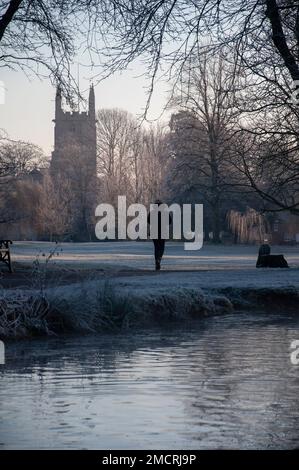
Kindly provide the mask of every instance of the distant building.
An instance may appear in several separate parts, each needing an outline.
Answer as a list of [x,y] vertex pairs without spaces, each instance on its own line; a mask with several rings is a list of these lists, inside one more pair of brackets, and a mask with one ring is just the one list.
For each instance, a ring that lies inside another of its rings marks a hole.
[[73,226],[71,231],[73,239],[79,241],[87,241],[92,239],[94,231],[94,211],[96,200],[96,188],[97,184],[96,169],[96,132],[95,99],[94,89],[91,85],[89,92],[89,107],[87,112],[82,112],[76,111],[70,112],[62,110],[62,98],[60,88],[57,89],[55,103],[55,112],[54,149],[51,160],[50,171],[53,180],[57,187],[57,191],[63,191],[62,183],[67,187],[72,199],[71,203],[73,219]]

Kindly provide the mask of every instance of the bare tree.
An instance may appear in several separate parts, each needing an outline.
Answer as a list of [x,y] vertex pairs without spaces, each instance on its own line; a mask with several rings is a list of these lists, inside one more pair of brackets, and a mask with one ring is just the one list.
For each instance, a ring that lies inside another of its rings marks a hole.
[[[149,93],[150,98],[156,78],[167,74],[178,86],[188,70],[191,76],[196,56],[206,54],[210,57],[219,51],[230,53],[234,77],[242,75],[245,99],[241,100],[239,108],[243,115],[243,123],[240,140],[246,131],[255,136],[255,156],[251,155],[250,148],[243,156],[243,173],[247,176],[249,184],[266,202],[265,209],[298,211],[298,203],[295,195],[298,185],[298,130],[299,108],[298,104],[299,84],[299,3],[286,0],[255,0],[230,2],[230,0],[201,0],[194,2],[187,0],[180,2],[169,0],[146,2],[142,0],[132,10],[126,5],[120,4],[117,12],[119,16],[111,33],[114,40],[107,63],[108,68],[113,69],[125,67],[132,61],[141,56],[146,64],[146,71],[150,78]],[[268,179],[268,185],[264,185],[264,177],[271,167],[275,177]],[[249,160],[251,156],[256,165],[254,171]],[[296,89],[295,100],[291,100],[294,87]],[[273,141],[278,148],[273,149]]]
[[38,195],[34,210],[34,215],[36,230],[39,235],[52,241],[54,239],[67,239],[71,235],[73,227],[73,219],[74,215],[72,211],[72,203],[73,195],[70,182],[65,179],[58,176],[59,182],[54,183],[52,179],[48,174],[43,179],[42,183],[38,188]]
[[[108,31],[110,41],[110,66],[119,67],[124,67],[137,57],[142,55],[146,62],[148,70],[151,76],[157,74],[161,65],[168,65],[169,71],[176,72],[185,70],[186,64],[190,58],[192,64],[194,53],[204,50],[214,51],[223,46],[236,50],[236,56],[241,62],[246,63],[253,52],[252,47],[258,39],[262,51],[266,50],[269,44],[276,50],[294,80],[299,79],[299,70],[297,62],[298,30],[298,3],[285,0],[237,0],[233,3],[229,0],[199,0],[195,2],[191,0],[155,0],[149,1],[141,0],[131,8],[126,2],[114,4],[113,0],[106,0],[106,8],[105,23],[111,27]],[[115,5],[115,9],[109,8],[111,4]]]
[[[180,0],[140,0],[136,2],[121,2],[114,0],[74,0],[67,2],[60,0],[2,0],[0,7],[0,64],[11,67],[34,67],[39,65],[49,70],[54,79],[62,81],[65,86],[70,78],[70,65],[78,44],[81,40],[82,50],[88,50],[91,65],[96,66],[104,61],[104,69],[101,77],[126,67],[138,57],[142,57],[151,80],[149,92],[153,89],[155,78],[160,74],[168,72],[170,76],[179,78],[188,63],[192,69],[193,56],[202,51],[214,52],[224,46],[235,51],[235,61],[246,68],[259,65],[261,56],[271,70],[270,80],[275,80],[273,61],[280,64],[293,80],[299,80],[298,49],[298,3],[287,0],[237,0],[233,2],[229,0]],[[260,55],[255,55],[258,48]],[[69,87],[64,86],[66,92]]]
[[236,192],[241,184],[240,177],[232,162],[234,157],[231,142],[239,116],[236,106],[236,96],[234,88],[235,78],[229,66],[221,57],[208,61],[206,57],[200,58],[194,65],[192,72],[188,70],[186,80],[181,82],[176,97],[173,101],[179,112],[173,115],[171,120],[173,159],[173,168],[172,173],[175,183],[175,191],[177,192],[181,184],[180,194],[192,193],[200,198],[202,202],[207,203],[211,217],[213,240],[216,244],[220,242],[220,233],[222,222],[225,217],[223,213],[227,199],[233,199],[232,194]]
[[66,95],[70,96],[69,85],[70,62],[74,54],[73,39],[79,25],[74,29],[78,20],[77,16],[82,10],[81,2],[64,2],[60,0],[1,0],[0,5],[0,67],[6,67],[13,70],[21,69],[27,74],[34,73],[42,75],[48,72],[54,81],[59,81]]
[[145,133],[145,144],[143,163],[143,173],[144,201],[147,205],[154,202],[156,199],[167,200],[169,199],[169,188],[167,182],[167,177],[169,169],[170,160],[169,129],[159,124],[149,126]]
[[134,164],[136,172],[138,172],[136,159],[139,151],[136,147],[137,142],[140,138],[138,124],[132,115],[123,110],[117,109],[101,109],[97,115],[97,140],[98,170],[99,174],[102,178],[102,186],[104,186],[104,194],[108,201],[115,203],[118,195],[129,195],[132,191],[132,181],[131,174]]
[[[234,146],[235,152],[237,156],[233,162],[238,171],[246,177],[244,187],[252,188],[261,199],[261,210],[264,212],[279,212],[287,210],[294,214],[299,214],[299,163],[297,139],[293,139],[289,136],[278,133],[270,135],[266,130],[262,133],[247,128],[247,129],[237,133],[237,137]],[[280,130],[285,131],[283,124]]]
[[3,139],[0,144],[0,177],[3,183],[8,178],[16,178],[27,174],[35,168],[38,168],[46,162],[41,148],[31,143],[22,141],[14,141],[6,139]]
[[101,61],[99,56],[106,41],[106,32],[110,25],[110,16],[112,9],[116,19],[120,13],[117,1],[83,0],[0,0],[0,67],[5,67],[12,70],[21,70],[28,75],[35,74],[40,77],[49,76],[53,82],[58,83],[64,95],[68,98],[69,102],[73,103],[74,93],[79,93],[78,86],[72,74],[72,67],[78,48],[85,57],[85,65],[87,60],[94,69]]
[[130,202],[141,202],[148,204],[158,197],[165,195],[165,189],[164,184],[167,167],[168,152],[167,147],[167,134],[164,128],[158,125],[144,127],[130,114],[125,111],[117,109],[103,109],[98,112],[98,171],[101,178],[102,195],[106,200],[115,204],[118,195],[126,195]]
[[[7,223],[24,217],[24,211],[20,211],[16,210],[16,196],[22,187],[18,183],[20,180],[26,177],[35,169],[45,164],[45,158],[41,149],[33,144],[27,142],[17,141],[10,141],[7,139],[3,139],[0,145],[0,223]],[[25,201],[23,201],[24,205],[25,207]]]

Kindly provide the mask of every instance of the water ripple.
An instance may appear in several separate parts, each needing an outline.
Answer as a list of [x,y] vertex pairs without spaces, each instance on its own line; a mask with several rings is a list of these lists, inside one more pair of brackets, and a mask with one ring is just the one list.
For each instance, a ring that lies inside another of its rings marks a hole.
[[181,329],[143,331],[113,335],[65,338],[9,344],[7,348],[7,363],[0,371],[0,448],[203,448],[293,448],[299,446],[299,367],[290,365],[289,348],[292,339],[299,339],[299,319],[291,316],[271,316],[247,314],[210,318]]

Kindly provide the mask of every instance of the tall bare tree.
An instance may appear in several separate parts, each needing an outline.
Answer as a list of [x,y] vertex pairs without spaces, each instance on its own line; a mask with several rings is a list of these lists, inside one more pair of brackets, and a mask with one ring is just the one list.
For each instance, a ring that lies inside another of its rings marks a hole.
[[170,159],[170,152],[169,129],[164,125],[158,123],[150,126],[145,132],[145,145],[142,169],[143,168],[142,177],[143,175],[144,199],[145,203],[148,204],[153,203],[157,198],[167,202],[170,196],[167,180],[167,176],[169,171]]
[[103,197],[115,204],[119,195],[126,195],[130,202],[142,202],[147,204],[157,198],[165,195],[164,183],[167,166],[167,135],[164,128],[158,125],[144,127],[128,112],[118,109],[103,109],[98,112],[98,170],[101,177]]
[[101,177],[105,195],[110,202],[116,203],[118,195],[125,194],[129,195],[132,190],[131,184],[132,182],[131,177],[132,167],[135,163],[135,170],[138,165],[134,157],[138,156],[138,149],[135,148],[139,137],[138,123],[131,114],[123,110],[117,109],[100,109],[97,115],[97,137],[98,170]]
[[177,184],[175,186],[177,192],[181,184],[181,194],[193,192],[203,202],[208,205],[213,233],[213,242],[220,243],[220,232],[224,216],[223,211],[228,198],[232,199],[240,184],[240,177],[232,163],[234,156],[231,142],[239,117],[239,113],[236,107],[235,78],[228,63],[220,57],[209,61],[201,56],[199,61],[194,62],[194,68],[190,73],[188,69],[186,80],[182,81],[173,102],[179,112],[173,115],[171,120],[173,159],[173,168],[172,173]]

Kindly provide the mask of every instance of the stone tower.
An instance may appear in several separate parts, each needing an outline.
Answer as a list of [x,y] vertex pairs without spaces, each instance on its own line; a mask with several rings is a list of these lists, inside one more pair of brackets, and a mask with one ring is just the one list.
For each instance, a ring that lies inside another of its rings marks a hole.
[[91,86],[89,92],[89,107],[87,112],[72,111],[72,112],[64,111],[62,107],[62,98],[60,89],[57,87],[55,102],[55,109],[54,150],[52,154],[50,170],[53,181],[61,195],[62,202],[69,198],[71,218],[70,238],[79,241],[88,241],[93,238],[94,230],[94,210],[96,202],[96,129],[95,106],[95,95],[93,86]]

